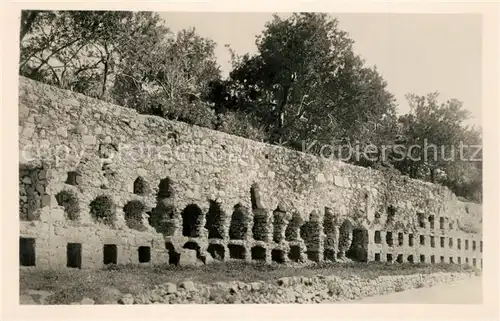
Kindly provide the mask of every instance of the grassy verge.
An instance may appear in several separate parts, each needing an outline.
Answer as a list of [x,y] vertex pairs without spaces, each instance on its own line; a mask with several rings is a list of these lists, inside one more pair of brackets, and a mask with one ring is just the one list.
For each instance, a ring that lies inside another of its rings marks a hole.
[[70,270],[52,271],[20,270],[20,288],[21,294],[29,290],[44,290],[54,293],[46,299],[49,304],[68,304],[82,299],[86,297],[94,299],[97,304],[116,300],[120,293],[138,294],[155,286],[167,282],[177,283],[188,279],[200,283],[209,283],[236,280],[245,282],[262,281],[274,281],[282,277],[299,276],[334,275],[341,277],[347,277],[354,275],[364,278],[374,278],[384,275],[403,275],[421,273],[472,271],[471,267],[448,264],[399,264],[369,263],[352,263],[348,264],[328,263],[305,267],[285,267],[277,265],[252,264],[236,262],[219,263],[198,267],[179,267],[167,265],[154,267],[116,266],[102,270]]

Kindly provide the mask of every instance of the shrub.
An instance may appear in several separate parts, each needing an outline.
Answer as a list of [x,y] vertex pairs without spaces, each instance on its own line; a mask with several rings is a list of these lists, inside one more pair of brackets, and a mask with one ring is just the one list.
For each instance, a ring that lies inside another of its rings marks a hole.
[[63,206],[66,214],[67,214],[68,219],[73,220],[77,220],[79,217],[80,211],[78,198],[74,192],[66,190],[61,190],[56,196],[56,198],[58,205]]
[[93,218],[98,222],[110,225],[114,221],[115,217],[115,207],[112,201],[109,196],[102,195],[95,198],[90,204],[90,213]]
[[163,117],[169,119],[177,121],[181,121],[186,123],[203,127],[212,128],[216,118],[214,111],[206,104],[196,101],[191,103],[183,101],[161,101],[161,112]]
[[218,125],[216,129],[223,132],[234,135],[258,141],[266,141],[269,139],[268,135],[262,126],[257,125],[254,119],[250,116],[242,112],[228,112],[219,116]]
[[142,215],[146,208],[143,202],[136,200],[132,200],[127,203],[123,208],[125,215],[125,219],[128,227],[133,229],[140,230],[140,231],[145,229],[142,223]]

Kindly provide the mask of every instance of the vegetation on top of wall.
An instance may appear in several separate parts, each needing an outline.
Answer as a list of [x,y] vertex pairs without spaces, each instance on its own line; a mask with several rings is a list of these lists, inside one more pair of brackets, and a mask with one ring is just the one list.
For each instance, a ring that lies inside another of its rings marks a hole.
[[[324,144],[363,149],[367,146],[377,147],[368,154],[348,154],[348,148],[335,148],[331,151],[334,156],[352,164],[376,168],[392,168],[409,177],[448,186],[456,194],[476,202],[482,201],[482,161],[468,161],[456,156],[449,161],[452,147],[458,153],[459,144],[481,145],[481,130],[463,125],[469,117],[461,102],[455,99],[439,102],[437,93],[420,96],[411,94],[407,96],[411,112],[397,117],[397,108],[393,95],[387,89],[387,84],[375,67],[368,66],[355,51],[349,34],[339,28],[338,21],[323,13],[297,13],[285,18],[273,16],[256,40],[257,53],[238,56],[232,52],[232,69],[227,78],[223,78],[216,59],[214,42],[197,34],[193,28],[173,33],[157,13],[147,12],[107,11],[48,11],[24,10],[21,19],[19,74],[23,76],[130,108],[144,114],[151,114],[318,155],[322,154]],[[421,158],[425,143],[446,147],[445,151],[432,149],[428,159]],[[411,155],[400,151],[409,151],[411,146],[418,146]],[[474,150],[466,150],[465,157],[473,156]],[[304,150],[304,145],[313,147]]]
[[90,213],[93,219],[100,223],[105,223],[103,224],[111,225],[115,219],[115,206],[111,198],[105,195],[102,195],[95,198],[89,205],[90,209]]
[[131,200],[124,206],[123,210],[125,214],[125,219],[128,227],[134,229],[141,231],[145,230],[145,226],[142,223],[143,218],[143,214],[147,209],[145,205],[142,201],[136,200]]
[[58,205],[63,206],[68,219],[73,220],[78,220],[80,214],[79,201],[77,196],[74,192],[66,190],[61,190],[55,197]]

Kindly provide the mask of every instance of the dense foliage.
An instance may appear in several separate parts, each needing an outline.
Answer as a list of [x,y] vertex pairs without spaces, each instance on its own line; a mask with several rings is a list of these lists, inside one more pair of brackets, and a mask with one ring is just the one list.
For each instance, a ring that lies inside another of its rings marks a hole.
[[[369,67],[353,49],[353,41],[346,32],[339,29],[337,21],[322,13],[297,13],[285,19],[275,15],[256,39],[257,53],[238,56],[233,53],[233,68],[228,77],[223,80],[215,55],[215,42],[198,35],[193,28],[173,33],[157,14],[149,12],[103,11],[23,11],[21,19],[19,73],[24,76],[134,109],[141,113],[152,114],[298,150],[325,156],[333,156],[354,164],[379,168],[392,168],[413,178],[427,180],[448,186],[458,195],[480,202],[482,197],[482,161],[471,161],[478,148],[465,148],[464,157],[457,157],[461,144],[481,146],[481,132],[463,125],[468,116],[459,100],[450,100],[440,104],[436,93],[425,96],[408,95],[411,112],[398,117],[394,97],[386,88],[386,83],[375,67]],[[425,148],[431,144],[437,145],[437,149]]]

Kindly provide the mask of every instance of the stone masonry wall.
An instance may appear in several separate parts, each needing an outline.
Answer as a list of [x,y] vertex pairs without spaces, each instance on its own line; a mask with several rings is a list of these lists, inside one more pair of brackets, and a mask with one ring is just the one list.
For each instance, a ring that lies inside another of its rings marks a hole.
[[[332,260],[442,262],[482,265],[481,208],[478,204],[463,203],[445,187],[393,175],[250,140],[203,128],[147,115],[21,77],[19,94],[20,210],[22,246],[35,252],[36,266],[54,267],[67,266],[67,261],[80,253],[82,267],[100,267],[117,253],[118,263],[182,263],[184,258],[203,261],[236,259],[274,261],[278,263]],[[67,243],[83,244],[79,250]]]

